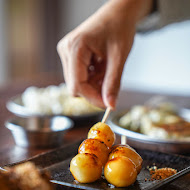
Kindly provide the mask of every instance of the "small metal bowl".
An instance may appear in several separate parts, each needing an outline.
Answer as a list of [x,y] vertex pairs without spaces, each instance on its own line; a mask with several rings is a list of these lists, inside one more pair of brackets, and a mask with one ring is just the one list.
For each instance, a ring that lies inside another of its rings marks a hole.
[[57,147],[61,145],[62,145],[63,137],[64,133],[68,130],[72,128],[74,124],[72,120],[67,117],[63,116],[56,116],[54,117],[38,117],[22,118],[16,117],[9,120],[5,122],[5,126],[11,131],[15,141],[16,145],[23,147],[48,148]]

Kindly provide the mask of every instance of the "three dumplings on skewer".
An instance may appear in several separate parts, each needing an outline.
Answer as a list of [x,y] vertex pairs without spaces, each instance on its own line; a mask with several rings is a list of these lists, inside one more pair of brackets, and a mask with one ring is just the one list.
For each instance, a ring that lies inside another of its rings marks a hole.
[[[127,145],[119,145],[113,146],[115,139],[115,134],[108,125],[103,122],[99,122],[93,126],[89,131],[88,135],[88,139],[84,140],[79,147],[78,154],[71,161],[70,166],[70,170],[74,178],[81,183],[90,183],[95,181],[101,177],[103,166],[104,168],[104,175],[107,181],[112,184],[118,187],[125,187],[130,185],[134,183],[136,179],[137,175],[140,171],[142,163],[142,159],[138,153],[133,149]],[[103,121],[105,121],[103,117]]]
[[79,155],[78,153],[71,161],[70,166],[70,170],[74,178],[81,183],[90,183],[97,180],[97,179],[101,178],[102,171],[103,167],[107,161],[110,151],[111,146],[114,144],[115,140],[115,135],[109,126],[104,123],[98,122],[100,123],[95,124],[90,130],[88,134],[88,139],[84,140],[79,147],[78,151]]

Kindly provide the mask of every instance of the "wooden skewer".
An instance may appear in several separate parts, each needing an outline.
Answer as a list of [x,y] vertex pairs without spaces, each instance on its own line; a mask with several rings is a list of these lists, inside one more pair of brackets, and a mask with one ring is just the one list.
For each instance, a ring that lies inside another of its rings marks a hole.
[[111,109],[112,108],[108,107],[105,112],[101,122],[104,123],[106,122],[107,118],[108,118],[111,111]]
[[121,137],[121,144],[123,144],[123,145],[127,144],[127,137],[123,135]]
[[[104,123],[106,122],[107,118],[108,118],[110,113],[111,113],[111,109],[112,108],[108,107],[105,112],[101,122]],[[121,144],[127,144],[127,137],[123,135],[121,137]]]

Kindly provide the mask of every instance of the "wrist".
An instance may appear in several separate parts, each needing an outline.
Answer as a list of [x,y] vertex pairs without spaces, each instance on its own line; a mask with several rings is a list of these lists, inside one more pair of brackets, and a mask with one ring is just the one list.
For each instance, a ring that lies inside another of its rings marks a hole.
[[152,8],[153,0],[112,0],[108,3],[110,3],[113,8],[113,9],[117,10],[120,14],[124,14],[128,20],[130,20],[136,24],[138,22],[151,12]]

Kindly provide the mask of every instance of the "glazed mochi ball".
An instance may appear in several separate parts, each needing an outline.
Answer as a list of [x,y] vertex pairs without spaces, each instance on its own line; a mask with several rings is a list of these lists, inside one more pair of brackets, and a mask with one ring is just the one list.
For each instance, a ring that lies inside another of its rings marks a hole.
[[102,163],[103,167],[104,166],[108,159],[109,153],[110,152],[109,149],[105,143],[97,139],[87,139],[83,141],[79,147],[78,152],[79,153],[88,153],[96,155]]
[[115,135],[114,133],[108,125],[104,123],[100,122],[99,122],[93,126],[88,133],[88,138],[97,139],[98,139],[103,142],[104,142],[110,149],[113,144],[114,144],[115,140]]
[[102,164],[101,162],[96,155],[87,153],[81,153],[79,154],[78,154],[71,160],[70,165],[70,170],[73,176],[78,182],[83,183],[89,183],[93,182],[97,180],[101,177],[102,171]]
[[128,158],[123,156],[119,157],[117,157],[110,160],[106,163],[104,170],[104,175],[107,181],[117,187],[126,187],[132,184],[136,181],[137,176],[137,172],[135,164]]
[[137,171],[137,173],[140,173],[142,166],[143,159],[141,157],[135,150],[128,145],[117,145],[113,147],[108,159],[109,160],[120,156],[124,156],[127,157],[133,161],[136,167]]

